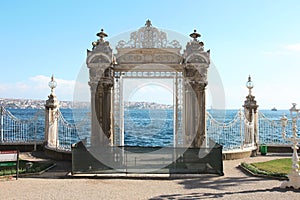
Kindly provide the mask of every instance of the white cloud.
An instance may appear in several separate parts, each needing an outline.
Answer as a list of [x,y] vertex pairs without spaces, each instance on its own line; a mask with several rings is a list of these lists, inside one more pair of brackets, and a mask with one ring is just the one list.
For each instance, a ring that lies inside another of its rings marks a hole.
[[300,51],[300,43],[294,43],[296,44],[292,44],[284,46],[285,49],[291,51]]
[[281,51],[262,51],[261,54],[269,56],[278,56],[286,55],[290,54],[286,51],[279,50]]
[[[50,89],[48,86],[49,80],[50,82],[50,77],[42,75],[36,75],[38,76],[29,77],[28,79],[15,83],[0,83],[0,89],[1,97],[6,98],[16,98],[37,99],[47,99],[47,97],[50,93]],[[57,86],[55,90],[55,92],[59,100],[72,100],[75,82],[74,80],[67,80],[56,78],[55,79],[56,83],[57,81]]]
[[265,50],[267,51],[261,51],[261,54],[271,56],[280,56],[289,55],[294,52],[299,52],[300,50],[300,43],[293,43],[295,44],[284,45],[279,48],[281,49],[270,50],[272,51]]
[[166,104],[172,104],[173,102],[173,84],[172,79],[125,79],[123,83],[124,83],[124,100],[127,101],[141,101],[154,102]]

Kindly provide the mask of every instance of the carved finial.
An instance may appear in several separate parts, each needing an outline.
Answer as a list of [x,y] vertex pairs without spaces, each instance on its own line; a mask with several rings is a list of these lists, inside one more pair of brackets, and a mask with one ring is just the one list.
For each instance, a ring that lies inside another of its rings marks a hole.
[[51,90],[51,94],[55,93],[54,92],[55,87],[56,89],[57,83],[54,79],[54,77],[52,74],[51,80],[48,84],[48,86],[49,86]]
[[191,37],[195,40],[197,40],[198,37],[200,37],[202,36],[198,33],[197,32],[195,29],[194,32],[190,34],[190,38]]
[[249,74],[248,81],[249,82],[251,82],[251,76]]
[[200,41],[202,42],[199,42],[199,45],[202,47],[204,47],[204,42]]
[[153,25],[152,24],[150,20],[148,19],[146,22],[145,26],[149,27]]
[[103,29],[100,30],[102,31],[96,34],[99,38],[100,36],[100,40],[103,41],[105,36],[106,38],[108,36],[104,31]]
[[251,91],[254,86],[252,80],[251,82],[251,77],[249,74],[248,80],[246,84],[246,86],[249,90],[249,96],[251,96]]

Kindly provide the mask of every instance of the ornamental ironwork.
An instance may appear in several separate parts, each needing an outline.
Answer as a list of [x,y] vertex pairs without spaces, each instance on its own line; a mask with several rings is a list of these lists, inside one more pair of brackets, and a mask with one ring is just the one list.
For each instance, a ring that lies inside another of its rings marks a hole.
[[119,41],[116,48],[181,48],[181,47],[180,43],[176,40],[168,41],[166,32],[161,31],[155,27],[153,27],[151,21],[147,19],[145,26],[135,31],[130,34],[130,40],[126,42],[127,41],[123,40]]

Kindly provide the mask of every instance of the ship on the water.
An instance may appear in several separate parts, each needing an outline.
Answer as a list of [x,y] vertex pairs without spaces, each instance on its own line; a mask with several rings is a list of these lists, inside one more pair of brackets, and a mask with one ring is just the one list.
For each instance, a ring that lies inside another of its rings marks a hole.
[[270,110],[272,111],[276,111],[278,110],[274,107]]

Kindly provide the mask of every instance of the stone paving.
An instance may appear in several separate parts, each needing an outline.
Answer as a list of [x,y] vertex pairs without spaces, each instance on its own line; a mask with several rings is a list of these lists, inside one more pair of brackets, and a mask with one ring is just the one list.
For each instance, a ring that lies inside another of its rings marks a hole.
[[0,181],[0,199],[214,199],[218,198],[223,199],[287,199],[300,199],[300,190],[295,190],[290,188],[284,189],[279,188],[281,181],[278,180],[249,176],[236,167],[242,162],[257,162],[286,157],[283,155],[273,155],[261,156],[236,160],[228,160],[224,161],[224,170],[225,176],[203,175],[197,178],[175,179],[142,179],[132,178],[128,179],[112,178],[69,178],[65,175],[70,171],[71,167],[70,162],[56,162],[56,167],[39,176],[21,178],[17,180]]

